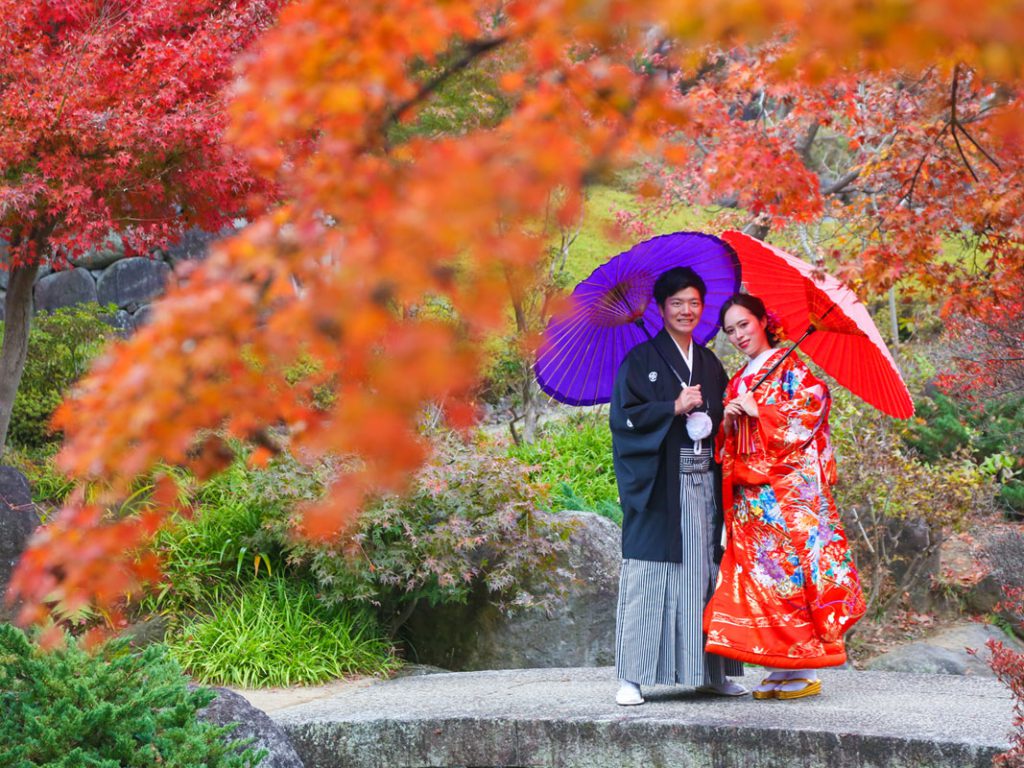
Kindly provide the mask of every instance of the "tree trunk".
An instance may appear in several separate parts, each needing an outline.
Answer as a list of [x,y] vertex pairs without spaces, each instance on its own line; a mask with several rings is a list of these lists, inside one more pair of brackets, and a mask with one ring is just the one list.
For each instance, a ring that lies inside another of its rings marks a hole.
[[2,345],[0,349],[0,459],[3,455],[15,398],[20,384],[26,360],[32,312],[34,280],[39,269],[38,265],[11,267],[6,298],[4,331]]
[[899,334],[899,327],[897,311],[895,286],[892,286],[889,291],[889,306],[891,329],[891,335],[893,347],[898,348],[900,343]]
[[539,392],[533,374],[532,368],[529,368],[524,378],[521,391],[523,403],[523,418],[522,443],[531,444],[535,441],[540,416]]
[[742,229],[742,233],[763,241],[767,238],[771,227],[771,217],[765,214],[759,214]]

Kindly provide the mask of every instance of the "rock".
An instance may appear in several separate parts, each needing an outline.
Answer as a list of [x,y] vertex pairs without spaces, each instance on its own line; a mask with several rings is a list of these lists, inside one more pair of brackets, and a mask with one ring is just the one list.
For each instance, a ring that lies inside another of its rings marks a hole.
[[92,270],[101,270],[108,267],[125,256],[125,249],[123,240],[117,232],[110,232],[105,240],[99,245],[70,260],[74,266],[86,268]]
[[[990,640],[996,640],[1019,651],[1024,651],[1024,645],[995,626],[978,623],[971,623],[946,630],[930,638],[904,645],[874,658],[865,665],[868,670],[995,677],[987,662],[992,656],[985,645]],[[969,653],[968,648],[978,651],[976,655]]]
[[501,669],[539,667],[599,666],[614,663],[615,614],[621,558],[621,529],[612,522],[592,512],[564,513],[577,521],[579,525],[570,538],[570,549],[560,559],[560,565],[573,575],[568,597],[549,614],[539,609],[528,609],[507,616],[491,604],[482,587],[464,605],[420,606],[405,627],[410,648],[417,661],[455,670]]
[[706,768],[991,768],[993,756],[1006,750],[1012,733],[1013,701],[1006,688],[993,679],[872,672],[821,670],[824,694],[791,703],[702,695],[684,687],[659,687],[644,691],[648,703],[638,707],[618,707],[614,700],[617,685],[613,668],[484,671],[405,678],[353,689],[276,711],[272,717],[288,731],[297,752],[310,767],[374,768],[408,766],[518,766],[572,768],[654,768],[662,766]]
[[168,618],[158,614],[130,624],[120,632],[120,636],[128,640],[133,647],[140,647],[163,642],[168,628]]
[[0,322],[5,321],[6,295],[6,290],[0,290]]
[[152,304],[144,304],[139,306],[131,316],[132,328],[134,329],[138,329],[148,321],[151,315],[152,309]]
[[1024,589],[1024,525],[1011,523],[986,523],[968,534],[952,537],[944,542],[941,551],[940,583],[947,592],[952,594],[967,612],[978,614],[996,613],[1014,625],[1017,630],[1024,632],[1024,617],[1001,605],[1005,598],[1004,588]]
[[248,747],[255,750],[264,749],[269,753],[260,764],[260,768],[304,768],[304,764],[295,751],[287,735],[267,714],[248,703],[243,696],[224,688],[214,688],[218,695],[210,704],[197,714],[200,719],[223,726],[232,723],[240,724],[227,737],[232,740],[241,739],[254,739]]
[[126,338],[133,332],[135,327],[132,315],[124,309],[119,309],[112,314],[103,313],[102,318],[105,323],[114,329],[118,336]]
[[11,575],[30,537],[40,522],[35,506],[31,498],[31,492],[28,481],[23,474],[13,467],[0,466],[0,620],[6,620],[12,617],[5,614],[7,608],[4,600]]
[[59,308],[97,301],[97,286],[90,273],[86,269],[75,268],[46,275],[37,280],[34,289],[35,311],[52,311]]
[[172,264],[187,260],[200,260],[205,258],[210,244],[231,230],[220,233],[210,233],[195,226],[185,231],[178,242],[168,246],[165,251],[165,258]]
[[434,666],[423,664],[405,664],[393,675],[392,679],[396,679],[404,677],[414,677],[435,674],[444,674],[451,671]]
[[98,299],[101,304],[113,304],[130,312],[135,310],[162,292],[170,269],[164,262],[142,257],[133,257],[120,260],[107,269],[97,283]]

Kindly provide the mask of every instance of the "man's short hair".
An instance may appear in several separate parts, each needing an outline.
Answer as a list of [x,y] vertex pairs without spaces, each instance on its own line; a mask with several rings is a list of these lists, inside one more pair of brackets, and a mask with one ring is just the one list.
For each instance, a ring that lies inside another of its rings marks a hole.
[[653,293],[657,304],[662,308],[667,299],[684,289],[692,287],[698,290],[702,304],[706,295],[706,285],[702,278],[690,267],[675,267],[666,271],[659,276],[654,284]]

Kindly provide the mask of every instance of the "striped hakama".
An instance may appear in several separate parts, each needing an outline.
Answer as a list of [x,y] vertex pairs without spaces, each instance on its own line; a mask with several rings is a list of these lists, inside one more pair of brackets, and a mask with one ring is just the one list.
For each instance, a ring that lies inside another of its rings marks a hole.
[[683,447],[680,458],[681,525],[683,562],[679,563],[624,559],[621,571],[616,624],[616,670],[618,678],[642,685],[677,684],[693,687],[724,682],[726,675],[743,675],[743,663],[703,652],[706,640],[702,627],[703,610],[714,590],[719,570],[714,561],[715,480],[708,449],[698,456],[689,447]]

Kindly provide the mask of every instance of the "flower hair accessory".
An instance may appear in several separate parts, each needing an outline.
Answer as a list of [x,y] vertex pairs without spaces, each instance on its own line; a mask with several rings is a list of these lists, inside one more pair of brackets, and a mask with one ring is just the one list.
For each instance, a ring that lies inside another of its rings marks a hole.
[[777,342],[783,342],[787,340],[786,334],[780,318],[776,313],[770,310],[766,310],[766,332],[774,337]]

